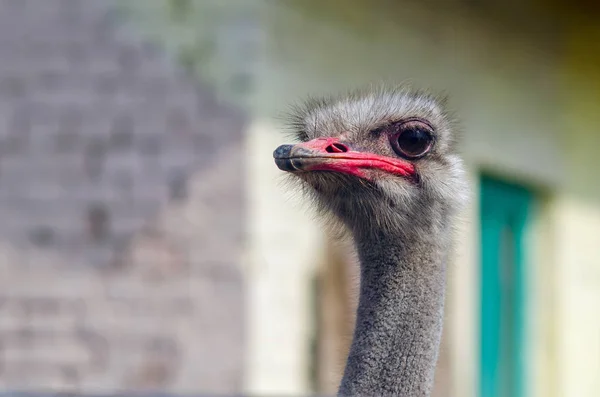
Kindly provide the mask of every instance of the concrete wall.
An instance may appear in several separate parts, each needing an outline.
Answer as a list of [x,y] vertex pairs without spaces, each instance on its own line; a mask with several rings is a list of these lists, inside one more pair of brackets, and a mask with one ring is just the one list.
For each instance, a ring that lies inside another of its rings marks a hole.
[[139,389],[190,392],[236,393],[242,389],[244,338],[244,285],[241,266],[245,201],[242,151],[247,118],[240,109],[219,103],[211,89],[189,78],[157,48],[140,39],[109,1],[87,0],[0,0],[0,248],[0,389],[71,390],[89,392]]

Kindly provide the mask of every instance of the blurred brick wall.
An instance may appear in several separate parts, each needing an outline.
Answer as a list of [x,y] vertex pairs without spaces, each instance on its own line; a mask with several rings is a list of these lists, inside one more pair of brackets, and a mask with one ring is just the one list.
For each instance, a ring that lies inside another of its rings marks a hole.
[[210,90],[187,78],[155,48],[137,39],[107,0],[0,0],[0,265],[0,389],[35,389],[62,388],[98,392],[119,389],[157,389],[179,392],[235,393],[241,391],[243,350],[243,281],[240,266],[244,212],[242,146],[246,117],[238,110],[216,102]]

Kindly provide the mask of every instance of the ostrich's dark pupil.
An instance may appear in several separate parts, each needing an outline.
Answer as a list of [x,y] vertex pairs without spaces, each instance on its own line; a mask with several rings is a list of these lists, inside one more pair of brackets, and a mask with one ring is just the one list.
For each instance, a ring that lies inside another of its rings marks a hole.
[[401,151],[405,154],[409,156],[418,156],[424,153],[428,148],[431,142],[431,137],[429,133],[424,130],[420,128],[411,128],[402,132],[398,137],[398,146]]

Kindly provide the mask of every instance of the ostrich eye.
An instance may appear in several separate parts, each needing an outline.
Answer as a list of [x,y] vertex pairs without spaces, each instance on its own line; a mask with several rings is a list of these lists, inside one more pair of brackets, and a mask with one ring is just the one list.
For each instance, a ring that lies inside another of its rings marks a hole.
[[434,141],[432,128],[424,122],[416,121],[412,121],[408,122],[404,122],[398,126],[398,131],[389,138],[393,149],[399,155],[406,158],[413,159],[421,157],[428,153],[432,146]]

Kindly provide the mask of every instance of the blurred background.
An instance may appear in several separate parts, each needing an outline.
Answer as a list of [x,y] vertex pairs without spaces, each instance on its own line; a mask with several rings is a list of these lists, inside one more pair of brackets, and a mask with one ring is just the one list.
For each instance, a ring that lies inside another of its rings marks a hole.
[[300,396],[335,394],[351,333],[357,267],[345,246],[327,237],[301,199],[286,191],[271,151],[286,140],[279,115],[303,96],[334,93],[375,81],[407,82],[447,93],[465,128],[462,146],[472,188],[472,203],[464,214],[450,271],[445,331],[436,378],[435,397],[600,397],[600,71],[600,6],[592,0],[0,0],[0,390],[42,393],[125,394]]

